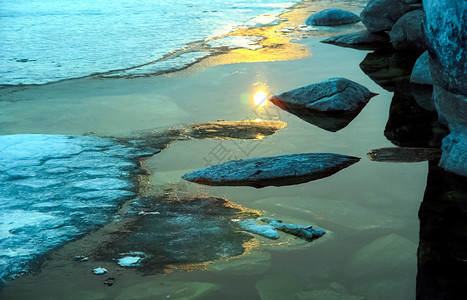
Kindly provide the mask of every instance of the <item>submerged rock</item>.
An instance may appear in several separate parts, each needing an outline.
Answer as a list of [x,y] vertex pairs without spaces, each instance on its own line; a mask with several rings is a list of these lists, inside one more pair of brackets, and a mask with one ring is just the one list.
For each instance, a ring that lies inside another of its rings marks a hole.
[[220,287],[212,283],[204,282],[189,282],[168,280],[163,277],[161,278],[151,278],[151,280],[144,280],[135,284],[129,285],[129,287],[120,292],[112,299],[119,300],[126,300],[130,299],[135,300],[158,299],[203,299],[203,297],[219,288]]
[[326,130],[333,131],[337,131],[343,128],[352,121],[375,94],[369,91],[366,87],[345,78],[333,78],[328,80],[296,89],[271,97],[270,101],[281,108],[294,114],[305,120]]
[[268,136],[285,127],[287,123],[280,121],[254,120],[240,121],[228,121],[220,120],[216,122],[198,123],[189,125],[187,135],[194,138],[206,138],[229,139],[260,139],[266,136]]
[[367,155],[371,161],[386,162],[418,162],[430,160],[437,159],[441,156],[441,149],[435,148],[427,148],[393,147],[391,148],[383,148],[371,150]]
[[[388,276],[386,272],[393,274],[398,277],[402,270],[408,266],[416,267],[417,244],[399,235],[393,233],[386,236],[376,239],[354,253],[351,258],[346,267],[347,274],[357,279],[376,279],[380,277],[384,278]],[[385,273],[381,273],[381,270],[385,270]],[[378,269],[374,267],[378,265]]]
[[429,55],[428,51],[425,51],[416,61],[411,74],[410,81],[412,83],[426,85],[433,85],[433,81],[429,65]]
[[370,0],[360,15],[361,20],[370,32],[377,32],[390,30],[397,20],[407,12],[422,7],[421,0]]
[[258,188],[272,185],[277,186],[289,185],[307,182],[329,176],[359,161],[359,158],[331,153],[304,153],[269,157],[265,157],[242,160],[235,160],[201,169],[185,174],[182,178],[186,180],[201,184],[215,185],[252,186]]
[[[190,265],[204,263],[243,254],[246,248],[245,244],[252,239],[250,235],[237,229],[233,220],[246,218],[257,217],[258,213],[244,209],[240,206],[221,198],[207,197],[173,198],[170,194],[165,196],[151,196],[136,199],[125,218],[126,224],[124,230],[120,230],[114,233],[109,241],[100,245],[93,251],[95,260],[106,261],[113,261],[116,257],[120,257],[119,264],[136,268],[143,273],[152,274],[165,271],[169,268],[183,268]],[[158,213],[140,213],[149,211]]]
[[408,12],[401,17],[394,25],[389,33],[392,45],[397,50],[412,51],[420,53],[426,50],[426,40],[425,35],[422,24],[424,17],[424,13],[422,9],[418,9],[413,11]]
[[360,21],[360,17],[353,13],[345,10],[334,8],[329,8],[313,14],[306,19],[305,24],[309,25],[324,26],[331,26],[348,24],[352,24],[356,23]]
[[334,44],[339,46],[348,47],[364,50],[374,50],[383,48],[387,48],[390,44],[388,35],[383,32],[376,32],[376,33],[365,30],[357,32],[348,34],[334,36],[326,39],[320,42]]

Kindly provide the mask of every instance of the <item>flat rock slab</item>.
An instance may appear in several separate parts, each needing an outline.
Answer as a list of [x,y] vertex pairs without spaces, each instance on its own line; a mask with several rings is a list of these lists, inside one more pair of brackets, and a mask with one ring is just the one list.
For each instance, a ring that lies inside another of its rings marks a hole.
[[379,32],[375,33],[365,30],[357,32],[348,34],[334,36],[326,39],[320,42],[331,44],[333,44],[344,47],[348,47],[363,50],[370,50],[383,49],[391,46],[390,45],[389,36],[384,32]]
[[433,148],[427,148],[405,147],[391,147],[387,148],[383,148],[371,150],[367,155],[371,161],[386,162],[418,162],[436,159],[440,158],[442,153],[441,149]]
[[269,157],[265,157],[242,160],[235,160],[201,169],[185,174],[182,178],[186,180],[201,184],[209,185],[236,186],[252,186],[257,188],[261,188],[267,186],[280,186],[298,184],[326,177],[331,175],[359,161],[359,158],[331,153],[304,153]]
[[269,99],[272,103],[312,124],[329,131],[335,132],[347,126],[359,113],[372,97],[376,95],[360,84],[344,78],[332,78],[325,81],[313,84],[299,88],[274,96]]
[[345,10],[334,8],[329,8],[313,14],[309,16],[305,22],[305,24],[309,25],[324,26],[331,26],[348,24],[352,24],[356,23],[360,21],[360,17],[353,13]]
[[285,127],[287,123],[280,121],[265,121],[257,120],[235,121],[230,121],[218,120],[220,121],[192,124],[188,126],[188,135],[194,138],[206,138],[229,139],[261,139],[266,136],[268,136]]

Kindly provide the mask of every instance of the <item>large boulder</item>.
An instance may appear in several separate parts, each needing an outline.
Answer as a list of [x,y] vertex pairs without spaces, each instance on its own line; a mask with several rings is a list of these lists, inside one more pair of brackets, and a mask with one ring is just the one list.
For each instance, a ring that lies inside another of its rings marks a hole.
[[422,7],[420,0],[370,0],[360,16],[362,23],[366,26],[369,31],[373,32],[386,31],[390,30],[397,20],[407,12]]
[[348,24],[352,24],[356,23],[360,21],[360,17],[353,13],[345,10],[334,8],[330,8],[313,14],[309,16],[305,22],[308,25],[327,26],[331,26]]
[[466,30],[467,18],[467,2],[463,0],[442,1],[424,0],[424,7],[426,14],[425,29],[430,57],[430,68],[434,83],[433,90],[434,102],[441,119],[448,125],[451,133],[443,143],[443,153],[440,165],[447,170],[467,177],[467,153],[466,149],[467,141],[467,38]]
[[429,55],[428,51],[425,51],[417,60],[411,74],[410,81],[412,83],[427,85],[433,85],[433,81],[430,70],[429,65]]
[[305,153],[301,154],[294,154],[270,157],[264,157],[241,160],[235,160],[200,169],[183,175],[183,179],[197,183],[208,185],[241,186],[252,186],[257,188],[261,188],[267,186],[280,186],[296,184],[327,177],[359,161],[359,158],[331,153]]
[[411,11],[403,15],[394,25],[391,30],[389,34],[394,49],[405,51],[403,50],[418,52],[423,52],[426,48],[426,41],[422,23],[423,23],[424,13],[422,9],[416,9],[418,10]]
[[285,110],[290,112],[309,122],[329,131],[336,131],[341,129],[347,125],[361,110],[375,94],[371,92],[365,87],[353,81],[343,78],[333,78],[322,82],[295,89],[270,98],[271,102]]

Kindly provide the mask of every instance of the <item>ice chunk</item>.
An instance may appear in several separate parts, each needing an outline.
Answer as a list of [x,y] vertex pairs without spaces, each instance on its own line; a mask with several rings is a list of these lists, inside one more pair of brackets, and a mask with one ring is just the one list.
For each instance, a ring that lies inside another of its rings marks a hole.
[[126,256],[124,257],[123,257],[118,260],[118,264],[123,267],[131,267],[140,266],[143,259],[144,258],[142,258],[138,256]]
[[108,270],[99,266],[98,268],[93,269],[93,273],[96,275],[102,275],[108,272]]
[[247,220],[242,220],[238,222],[239,225],[243,230],[257,234],[271,239],[278,239],[279,235],[277,231],[275,230],[273,226],[269,225],[262,225],[258,224],[255,220],[249,219],[245,219]]

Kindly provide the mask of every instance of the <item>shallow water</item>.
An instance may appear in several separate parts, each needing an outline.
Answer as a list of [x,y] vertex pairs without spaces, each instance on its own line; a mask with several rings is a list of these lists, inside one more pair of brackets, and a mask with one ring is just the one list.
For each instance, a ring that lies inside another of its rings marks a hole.
[[[311,48],[312,57],[295,61],[226,65],[209,68],[204,71],[151,78],[102,80],[83,79],[27,89],[10,94],[16,101],[2,102],[4,118],[2,133],[32,132],[81,134],[91,130],[101,135],[128,136],[136,135],[140,129],[163,128],[180,124],[220,119],[239,120],[246,118],[267,117],[288,122],[287,127],[265,139],[254,141],[216,140],[199,140],[176,142],[146,162],[146,166],[151,172],[151,185],[163,187],[168,183],[184,183],[179,177],[187,172],[210,164],[224,161],[231,157],[241,158],[305,152],[331,152],[362,157],[360,162],[328,178],[294,186],[257,189],[245,187],[203,187],[191,184],[187,187],[190,193],[210,193],[283,220],[305,225],[310,224],[326,230],[327,234],[316,242],[308,244],[304,242],[267,246],[269,242],[261,240],[259,250],[224,265],[220,262],[215,264],[216,271],[196,271],[186,274],[175,272],[160,279],[170,282],[208,282],[218,286],[217,290],[205,295],[203,299],[233,298],[240,297],[259,299],[258,292],[268,299],[267,290],[275,291],[279,298],[285,299],[279,287],[294,282],[297,294],[313,291],[335,292],[381,299],[393,299],[394,294],[388,297],[387,290],[396,290],[399,299],[412,299],[415,291],[416,253],[418,238],[418,224],[417,213],[426,183],[427,163],[401,164],[387,164],[368,161],[365,154],[371,149],[392,146],[383,134],[392,95],[375,84],[359,69],[358,64],[366,56],[365,52],[318,43],[319,39],[309,39],[301,42]],[[327,132],[269,104],[262,111],[251,104],[251,94],[260,84],[277,93],[335,76],[346,77],[364,85],[374,92],[379,93],[347,127],[336,133]],[[141,285],[159,279],[150,277],[138,278],[125,272],[111,290],[103,290],[104,294],[120,295],[136,280]],[[14,287],[16,282],[38,289],[41,281],[57,280],[55,270],[46,268],[38,280],[27,276],[12,283],[11,291],[19,292]],[[383,255],[378,254],[378,242],[384,246],[387,238],[399,246]],[[33,95],[35,100],[25,101],[27,95]],[[98,292],[100,287],[90,287],[89,291]],[[366,259],[357,258],[367,252]],[[260,265],[251,264],[250,257]],[[59,295],[62,287],[53,292]],[[65,126],[55,127],[59,122]],[[47,116],[41,117],[46,110]]]
[[[255,244],[243,255],[233,259],[220,260],[201,266],[186,266],[187,272],[176,270],[169,274],[144,276],[132,269],[124,269],[109,261],[74,263],[72,257],[92,250],[96,243],[107,240],[117,225],[112,224],[52,253],[39,273],[22,277],[9,283],[2,293],[8,299],[24,299],[29,297],[53,299],[71,295],[77,299],[116,299],[193,298],[197,295],[202,299],[328,299],[335,296],[350,299],[413,299],[415,295],[419,222],[417,212],[423,197],[428,169],[427,162],[390,164],[369,161],[365,154],[372,149],[393,146],[383,134],[388,118],[392,95],[373,82],[358,66],[368,53],[319,43],[319,38],[310,38],[299,42],[310,49],[311,56],[300,60],[220,65],[203,70],[195,69],[150,78],[126,79],[108,79],[86,78],[41,86],[3,89],[0,104],[0,134],[33,133],[64,134],[84,134],[92,132],[100,136],[133,137],[144,131],[197,122],[262,118],[280,120],[288,123],[287,127],[261,140],[196,140],[176,142],[144,163],[151,174],[148,180],[153,187],[147,193],[175,184],[186,186],[185,194],[212,194],[287,222],[314,226],[327,230],[325,236],[311,243],[283,236],[276,242],[255,236]],[[300,185],[257,189],[246,187],[209,187],[185,183],[180,177],[189,171],[231,159],[278,155],[300,152],[330,152],[361,157],[360,162],[330,177]],[[378,94],[347,127],[335,133],[327,132],[269,104],[263,110],[252,105],[252,94],[260,87],[275,94],[332,77],[345,77],[361,84]],[[97,277],[90,272],[99,263],[105,263],[109,276]],[[111,287],[104,284],[107,277],[116,278]]]

